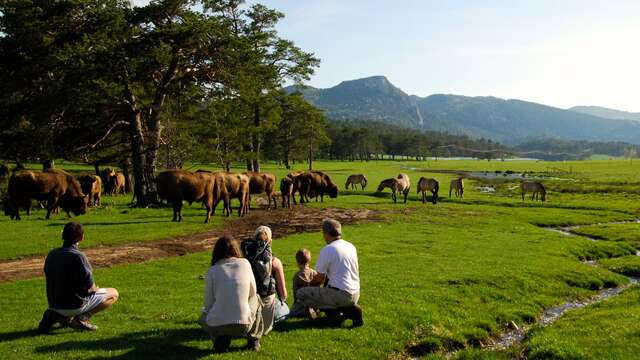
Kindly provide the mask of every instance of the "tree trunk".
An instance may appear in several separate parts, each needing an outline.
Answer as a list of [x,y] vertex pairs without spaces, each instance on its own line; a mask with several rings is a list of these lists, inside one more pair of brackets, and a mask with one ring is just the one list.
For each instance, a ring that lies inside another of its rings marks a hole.
[[43,170],[44,171],[55,168],[55,163],[53,159],[47,159],[42,162]]
[[254,126],[258,131],[253,137],[253,141],[252,146],[254,153],[254,158],[252,159],[252,163],[253,171],[258,172],[260,171],[260,164],[259,164],[261,144],[261,137],[259,133],[259,129],[261,124],[260,112],[260,108],[256,105],[254,108]]
[[134,181],[134,198],[138,207],[146,207],[151,203],[149,193],[149,184],[150,180],[147,175],[146,168],[147,170],[144,143],[145,142],[140,111],[136,110],[132,110],[130,116],[130,127],[129,132],[131,144],[132,158]]

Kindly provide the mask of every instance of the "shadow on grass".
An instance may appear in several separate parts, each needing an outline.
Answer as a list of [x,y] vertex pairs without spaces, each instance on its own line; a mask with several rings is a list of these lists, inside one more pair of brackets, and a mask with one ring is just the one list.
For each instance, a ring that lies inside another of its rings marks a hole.
[[274,330],[278,332],[283,332],[283,333],[300,330],[315,329],[327,329],[331,328],[340,329],[344,328],[347,329],[351,327],[345,325],[351,322],[349,321],[344,321],[341,325],[337,325],[335,320],[327,317],[320,317],[322,318],[314,319],[300,318],[290,319],[286,321],[277,323],[274,326]]
[[36,330],[38,329],[31,329],[27,330],[24,330],[12,332],[2,333],[0,333],[0,342],[10,341],[27,338],[39,336],[41,334]]
[[[208,338],[199,326],[192,328],[134,332],[124,333],[119,336],[86,341],[74,340],[63,342],[56,344],[37,347],[34,351],[42,354],[84,351],[95,352],[104,351],[105,355],[91,357],[91,359],[156,359],[160,358],[167,359],[195,359],[211,355],[212,351],[209,347],[204,349],[184,344],[193,341],[206,340],[210,344]],[[129,350],[119,355],[113,355],[108,352]],[[232,347],[229,351],[238,351],[242,348]]]

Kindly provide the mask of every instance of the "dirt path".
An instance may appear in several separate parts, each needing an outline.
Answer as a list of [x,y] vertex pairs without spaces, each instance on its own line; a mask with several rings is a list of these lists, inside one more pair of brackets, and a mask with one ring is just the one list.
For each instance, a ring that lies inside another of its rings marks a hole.
[[[340,209],[334,208],[320,209],[297,206],[292,209],[264,210],[253,210],[248,216],[238,219],[231,218],[222,228],[217,228],[206,232],[163,239],[154,241],[138,242],[112,246],[104,245],[94,247],[83,250],[91,262],[94,268],[109,267],[116,264],[139,263],[155,259],[182,255],[211,249],[219,237],[223,235],[231,235],[239,239],[250,237],[258,225],[269,225],[273,232],[274,239],[295,233],[319,231],[324,218],[333,218],[344,224],[354,223],[360,221],[375,221],[381,219],[379,213],[365,209]],[[26,257],[15,260],[6,260],[0,261],[0,282],[6,282],[43,276],[44,255]]]

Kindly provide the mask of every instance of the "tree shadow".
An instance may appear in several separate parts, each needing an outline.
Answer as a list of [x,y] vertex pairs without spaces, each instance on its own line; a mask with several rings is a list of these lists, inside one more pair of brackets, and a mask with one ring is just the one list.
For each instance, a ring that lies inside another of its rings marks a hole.
[[[103,351],[106,355],[110,352],[121,350],[129,350],[119,355],[92,356],[91,359],[155,359],[159,358],[168,359],[198,359],[212,354],[208,337],[199,326],[192,328],[157,330],[124,333],[117,336],[86,341],[76,340],[67,341],[56,344],[36,347],[35,352],[40,353],[62,353],[70,351],[81,351],[98,352]],[[200,340],[206,340],[209,346],[205,349],[184,343]],[[241,351],[239,347],[232,347],[229,351]]]
[[28,329],[30,330],[26,330],[16,331],[12,332],[0,333],[0,342],[12,341],[14,340],[33,337],[39,336],[41,335],[38,331],[37,329]]

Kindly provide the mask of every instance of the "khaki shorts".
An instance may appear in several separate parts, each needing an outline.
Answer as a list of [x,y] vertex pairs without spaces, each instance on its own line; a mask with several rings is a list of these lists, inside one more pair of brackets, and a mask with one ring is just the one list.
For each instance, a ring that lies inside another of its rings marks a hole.
[[61,315],[69,318],[90,312],[96,308],[104,302],[106,298],[107,292],[106,288],[99,288],[96,292],[92,294],[87,298],[85,300],[85,304],[81,308],[73,309],[50,309]]

